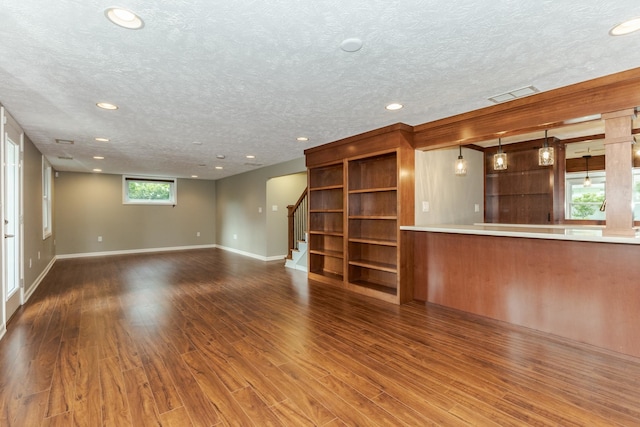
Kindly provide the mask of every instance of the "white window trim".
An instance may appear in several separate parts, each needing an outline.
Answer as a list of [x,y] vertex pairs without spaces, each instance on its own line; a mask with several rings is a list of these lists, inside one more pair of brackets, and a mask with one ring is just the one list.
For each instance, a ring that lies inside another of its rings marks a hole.
[[[571,218],[571,211],[573,204],[572,199],[571,201],[572,193],[568,184],[571,182],[580,186],[586,176],[586,171],[582,172],[574,172],[566,173],[565,180],[565,219],[570,220],[583,220],[580,218]],[[588,173],[593,184],[597,184],[606,183],[606,171],[592,171]],[[593,202],[591,203],[581,203],[591,205],[598,209],[601,207],[602,203],[598,202]],[[596,219],[599,220],[607,220],[606,219]],[[606,190],[606,184],[605,186],[605,192]]]
[[[139,176],[123,175],[122,178],[123,204],[128,205],[154,205],[173,206],[177,205],[177,178],[154,177],[148,176]],[[128,188],[127,181],[132,181],[130,180],[137,181],[165,182],[170,184],[170,200],[165,201],[153,200],[129,200],[128,195]]]
[[52,187],[53,175],[53,170],[51,165],[46,158],[42,155],[42,193],[43,201],[42,210],[43,232],[43,241],[52,235],[53,225],[53,218],[52,209],[53,205],[52,201],[53,197]]

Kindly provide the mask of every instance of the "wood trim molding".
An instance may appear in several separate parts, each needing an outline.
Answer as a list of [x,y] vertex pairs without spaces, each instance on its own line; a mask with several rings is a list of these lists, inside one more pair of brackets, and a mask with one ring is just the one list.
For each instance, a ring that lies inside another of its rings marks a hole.
[[550,129],[566,125],[566,121],[598,114],[636,108],[640,103],[640,67],[630,70],[548,91],[523,98],[419,125],[414,127],[414,144],[417,149],[434,149],[466,144],[539,130]]

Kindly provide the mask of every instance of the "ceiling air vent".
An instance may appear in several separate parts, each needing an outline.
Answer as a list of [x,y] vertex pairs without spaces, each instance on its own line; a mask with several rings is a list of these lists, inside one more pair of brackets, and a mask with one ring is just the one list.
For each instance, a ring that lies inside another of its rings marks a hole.
[[73,160],[73,157],[71,156],[58,156],[58,159],[63,160]]
[[55,140],[57,144],[70,145],[74,144],[74,142],[73,140],[57,139]]
[[497,95],[487,98],[492,102],[497,104],[513,100],[519,98],[531,95],[539,92],[539,90],[533,86],[529,86],[517,89]]

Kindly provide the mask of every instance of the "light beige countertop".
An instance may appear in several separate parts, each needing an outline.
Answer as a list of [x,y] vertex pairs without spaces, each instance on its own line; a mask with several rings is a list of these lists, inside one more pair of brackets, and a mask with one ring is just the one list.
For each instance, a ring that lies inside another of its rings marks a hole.
[[409,226],[401,226],[400,229],[404,231],[416,231],[461,234],[528,238],[593,242],[610,243],[635,244],[640,244],[640,235],[636,228],[636,237],[602,236],[603,226],[552,225],[503,224],[488,224],[478,223],[470,225],[445,225]]

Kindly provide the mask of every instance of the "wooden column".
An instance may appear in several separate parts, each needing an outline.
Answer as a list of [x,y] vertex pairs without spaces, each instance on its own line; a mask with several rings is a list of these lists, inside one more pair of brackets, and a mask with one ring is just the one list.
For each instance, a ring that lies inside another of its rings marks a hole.
[[602,235],[611,236],[636,236],[633,227],[632,193],[633,187],[632,167],[633,163],[631,145],[633,140],[632,129],[632,121],[635,116],[634,108],[608,113],[601,115],[605,123],[605,159],[606,181],[606,226]]

